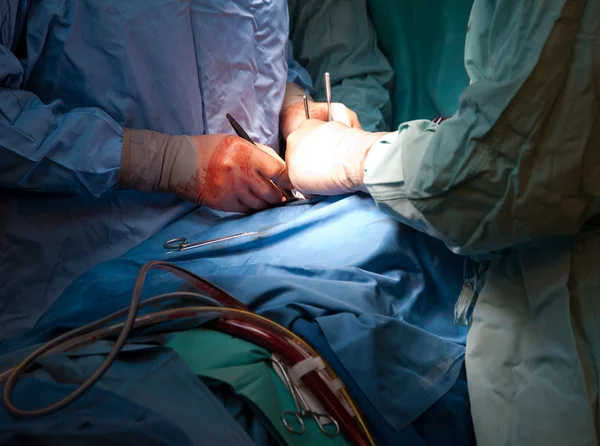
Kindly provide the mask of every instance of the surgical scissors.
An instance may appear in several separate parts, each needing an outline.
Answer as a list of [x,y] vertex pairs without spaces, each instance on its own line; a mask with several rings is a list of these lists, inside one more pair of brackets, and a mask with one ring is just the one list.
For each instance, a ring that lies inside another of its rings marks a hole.
[[169,240],[163,244],[164,249],[178,252],[198,248],[209,245],[251,235],[258,234],[258,231],[251,231],[222,237],[199,242],[192,243],[188,243],[187,238],[182,237]]
[[[340,432],[340,428],[338,423],[334,418],[329,415],[316,413],[311,411],[300,391],[293,383],[287,372],[284,365],[278,360],[272,357],[271,359],[274,365],[276,365],[280,371],[286,385],[289,389],[293,399],[296,408],[296,412],[290,411],[286,411],[282,413],[281,418],[283,424],[288,431],[297,435],[303,435],[306,429],[303,418],[310,417],[314,419],[322,433],[331,438],[336,437]],[[295,428],[287,419],[294,418],[300,427],[299,429]],[[325,428],[328,424],[333,424],[334,430],[330,431]],[[325,423],[320,422],[324,419]]]

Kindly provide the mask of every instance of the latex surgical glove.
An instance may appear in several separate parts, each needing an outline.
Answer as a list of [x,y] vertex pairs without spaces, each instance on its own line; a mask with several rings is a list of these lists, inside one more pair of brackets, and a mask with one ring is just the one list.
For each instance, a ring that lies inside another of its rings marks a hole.
[[286,160],[287,174],[289,179],[294,188],[303,194],[314,195],[336,195],[361,191],[367,192],[364,183],[364,166],[365,160],[372,146],[388,133],[371,133],[358,129],[354,129],[338,122],[324,122],[310,119],[304,122],[287,138]]
[[274,183],[285,170],[285,163],[273,150],[265,146],[255,146],[241,138],[229,135],[171,136],[152,131],[125,129],[120,173],[117,185],[122,188],[130,188],[146,192],[170,192],[196,204],[201,204],[217,210],[232,212],[249,212],[263,209],[282,202],[284,198],[281,192]]
[[[303,98],[306,94],[302,88],[297,85],[292,83],[287,83],[285,97],[280,117],[282,134],[286,140],[290,133],[296,130],[300,124],[306,120]],[[353,128],[362,129],[356,113],[340,103],[331,103],[331,116],[333,121],[339,122]],[[327,102],[314,102],[312,98],[307,94],[310,118],[316,120],[327,121]]]

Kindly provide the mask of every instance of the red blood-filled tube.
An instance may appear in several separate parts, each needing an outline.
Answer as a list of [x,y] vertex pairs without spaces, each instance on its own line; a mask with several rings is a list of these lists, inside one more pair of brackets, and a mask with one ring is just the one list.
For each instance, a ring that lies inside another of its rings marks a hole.
[[248,311],[248,307],[228,293],[207,280],[195,274],[188,271],[177,265],[159,261],[153,261],[145,264],[138,277],[144,278],[146,274],[149,270],[154,268],[169,272],[179,277],[227,307],[244,310]]
[[[228,316],[210,322],[216,329],[237,337],[248,340],[270,351],[281,355],[291,367],[305,359],[302,353],[276,335],[262,328],[258,328],[245,321],[243,315],[226,315]],[[352,443],[361,446],[369,446],[370,443],[355,421],[347,411],[330,388],[322,380],[316,371],[305,374],[302,379],[327,410],[331,416],[335,418]]]

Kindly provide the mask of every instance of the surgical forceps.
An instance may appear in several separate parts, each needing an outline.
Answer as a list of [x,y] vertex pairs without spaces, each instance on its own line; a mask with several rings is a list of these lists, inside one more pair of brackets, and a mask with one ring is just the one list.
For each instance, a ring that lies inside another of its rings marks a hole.
[[[296,407],[296,411],[284,411],[281,416],[282,422],[286,429],[293,434],[300,435],[304,434],[306,429],[303,418],[310,417],[314,419],[322,433],[328,437],[336,437],[340,432],[340,428],[338,423],[334,418],[329,415],[316,413],[311,411],[300,391],[292,382],[283,364],[278,359],[271,357],[273,363],[280,371],[286,385],[289,389],[294,401]],[[299,429],[295,428],[288,420],[294,418],[300,427]],[[325,428],[328,424],[333,424],[334,430],[330,431]],[[324,425],[321,421],[321,418],[325,420]]]
[[183,251],[194,249],[213,244],[251,235],[258,234],[258,231],[251,231],[222,237],[205,241],[192,243],[188,243],[187,238],[182,237],[169,240],[163,244],[164,249],[178,252]]
[[332,98],[331,87],[330,74],[331,73],[327,72],[324,75],[324,81],[326,98],[327,106],[327,120],[328,122],[332,121],[331,110],[331,104]]
[[304,107],[305,113],[305,117],[307,120],[310,119],[310,116],[308,104],[308,99],[306,95],[304,95],[303,98]]

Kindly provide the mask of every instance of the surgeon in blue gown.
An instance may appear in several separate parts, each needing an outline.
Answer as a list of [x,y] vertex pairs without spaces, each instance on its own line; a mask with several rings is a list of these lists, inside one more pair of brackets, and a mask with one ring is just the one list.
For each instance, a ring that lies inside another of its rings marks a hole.
[[[335,123],[307,121],[288,137],[286,159],[291,184],[303,193],[329,195],[360,191],[370,194],[380,209],[397,219],[443,241],[453,252],[474,258],[480,265],[474,278],[459,296],[455,312],[457,321],[471,324],[467,341],[466,364],[474,427],[479,446],[557,445],[592,446],[600,441],[599,385],[600,355],[600,68],[600,3],[596,0],[515,1],[500,0],[474,0],[465,50],[465,64],[470,80],[455,115],[439,124],[424,119],[402,123],[396,132],[370,133]],[[318,154],[321,163],[312,162]]]
[[[194,0],[183,2],[160,0],[107,2],[103,0],[26,1],[9,0],[0,3],[0,310],[3,321],[0,338],[6,338],[30,327],[76,277],[100,262],[121,255],[200,204],[223,211],[244,212],[264,209],[283,200],[276,184],[285,162],[277,155],[280,124],[285,138],[305,117],[299,104],[304,93],[306,74],[287,67],[289,17],[286,1],[254,1]],[[264,144],[256,147],[235,136],[224,114],[231,113],[255,141]],[[352,127],[360,127],[356,114],[337,103],[334,118]],[[311,100],[310,107],[313,118],[325,116],[325,105]]]

